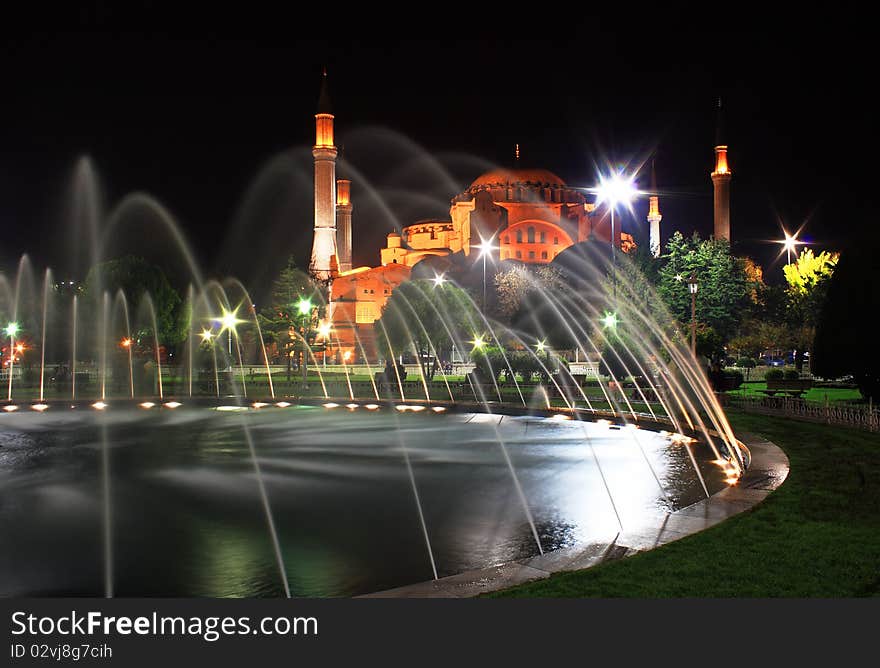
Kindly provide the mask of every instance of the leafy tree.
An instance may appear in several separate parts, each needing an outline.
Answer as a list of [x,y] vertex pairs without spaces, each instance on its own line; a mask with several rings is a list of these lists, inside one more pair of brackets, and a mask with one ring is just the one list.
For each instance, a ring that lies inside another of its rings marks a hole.
[[[85,298],[84,310],[90,311],[92,317],[96,317],[100,310],[101,293],[107,293],[112,297],[120,290],[125,294],[133,329],[137,323],[136,314],[140,313],[147,295],[152,301],[156,317],[158,339],[161,344],[170,345],[178,343],[186,338],[189,325],[189,312],[184,307],[179,293],[172,287],[162,269],[142,258],[129,255],[101,263],[90,270],[84,282],[83,291]],[[137,339],[152,336],[152,324],[142,318],[139,328],[132,331],[133,337]]]
[[404,282],[394,289],[375,325],[377,343],[388,359],[406,353],[422,354],[436,352],[441,359],[454,343],[461,349],[464,342],[472,339],[475,333],[484,330],[482,318],[465,291],[448,282],[436,286],[432,280],[417,279]]
[[811,371],[817,375],[828,378],[852,376],[864,397],[880,401],[880,357],[876,353],[877,334],[870,321],[880,310],[880,285],[874,256],[880,237],[875,231],[873,239],[860,237],[859,242],[842,254],[827,287],[827,297],[818,318],[812,352]]
[[786,293],[787,298],[786,321],[789,327],[791,344],[796,350],[795,364],[798,370],[802,368],[804,351],[811,347],[815,334],[816,323],[826,298],[829,283],[839,258],[839,254],[823,251],[815,256],[812,249],[806,248],[800,255],[795,262],[787,265],[783,269],[787,284]]
[[681,323],[689,323],[691,319],[691,295],[688,288],[688,280],[693,274],[698,281],[699,289],[696,300],[696,320],[712,329],[723,344],[730,340],[736,332],[750,301],[750,297],[758,287],[750,281],[746,269],[746,260],[731,255],[729,243],[725,240],[701,240],[698,234],[686,239],[680,232],[676,232],[668,242],[664,263],[659,273],[660,277],[658,291],[674,317]]
[[[283,355],[290,373],[292,359],[291,353],[307,354],[302,345],[303,338],[310,346],[316,337],[316,325],[325,315],[324,289],[322,285],[296,266],[294,259],[290,256],[286,265],[273,282],[270,297],[269,305],[257,315],[265,344],[269,347],[274,343],[276,360]],[[304,314],[300,308],[300,303],[307,300],[313,307]]]
[[496,309],[499,315],[508,321],[521,310],[527,299],[533,292],[546,289],[553,290],[560,290],[564,288],[562,273],[559,269],[551,265],[516,265],[505,271],[499,272],[494,277],[497,298]]

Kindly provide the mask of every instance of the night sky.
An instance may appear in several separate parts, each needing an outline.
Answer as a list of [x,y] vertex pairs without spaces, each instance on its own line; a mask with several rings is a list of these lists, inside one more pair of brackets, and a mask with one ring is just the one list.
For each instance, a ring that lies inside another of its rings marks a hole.
[[[87,265],[82,225],[71,208],[74,168],[83,154],[94,164],[109,209],[130,191],[149,192],[173,214],[208,276],[235,274],[251,285],[265,282],[290,253],[307,266],[311,240],[313,120],[323,66],[328,67],[338,146],[345,146],[340,168],[353,182],[355,264],[376,264],[385,233],[402,224],[448,215],[449,199],[493,164],[512,166],[514,143],[521,144],[522,165],[551,169],[572,185],[592,186],[607,164],[638,165],[655,157],[665,238],[673,228],[707,235],[712,229],[712,171],[717,97],[722,96],[733,177],[731,211],[735,251],[758,258],[773,282],[781,279],[776,246],[762,241],[781,237],[779,219],[792,231],[805,222],[804,235],[821,248],[837,249],[875,223],[868,207],[873,188],[874,111],[868,100],[869,41],[850,26],[787,20],[757,28],[751,17],[729,20],[718,29],[667,18],[667,23],[555,17],[547,30],[535,30],[541,15],[489,27],[485,19],[464,21],[481,40],[451,41],[455,16],[434,29],[359,33],[316,42],[305,18],[279,31],[283,16],[255,15],[237,32],[173,28],[149,13],[145,19],[103,9],[81,12],[34,32],[32,22],[5,22],[0,59],[3,100],[0,110],[0,262],[7,273],[25,251],[39,268],[49,264],[60,274],[80,279]],[[172,240],[147,215],[133,211],[108,241],[108,253],[135,251],[161,262],[179,281],[186,278]],[[638,201],[623,226],[646,243],[646,199]],[[647,170],[637,180],[648,187]]]

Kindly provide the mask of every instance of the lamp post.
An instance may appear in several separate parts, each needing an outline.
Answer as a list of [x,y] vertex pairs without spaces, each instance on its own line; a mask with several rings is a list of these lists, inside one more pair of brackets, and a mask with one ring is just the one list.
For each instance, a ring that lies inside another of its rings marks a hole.
[[302,320],[302,324],[300,329],[302,341],[302,381],[304,385],[307,383],[307,372],[308,374],[307,364],[308,346],[307,341],[308,331],[310,328],[310,323],[312,312],[312,303],[310,299],[303,297],[297,302],[297,311]]
[[8,378],[8,399],[11,403],[12,397],[12,383],[15,354],[15,336],[19,330],[19,325],[15,322],[10,322],[5,330],[10,339],[9,355]]
[[696,297],[698,290],[698,283],[695,276],[695,273],[692,273],[688,280],[688,286],[691,297],[692,314],[691,323],[691,344],[692,354],[695,355],[696,343],[696,322],[695,309]]
[[631,202],[637,193],[632,177],[625,177],[619,172],[607,178],[600,176],[600,184],[595,190],[597,194],[597,205],[607,201],[609,206],[611,227],[610,236],[610,245],[612,261],[614,299],[616,300],[616,287],[617,283],[616,272],[617,263],[616,256],[615,221],[615,210],[618,204],[624,204],[631,209]]
[[487,270],[486,268],[487,256],[491,254],[496,247],[491,243],[491,237],[488,241],[481,238],[481,243],[475,247],[480,250],[480,256],[482,259],[482,269],[483,273],[482,288],[482,307],[484,311],[486,310],[487,292]]

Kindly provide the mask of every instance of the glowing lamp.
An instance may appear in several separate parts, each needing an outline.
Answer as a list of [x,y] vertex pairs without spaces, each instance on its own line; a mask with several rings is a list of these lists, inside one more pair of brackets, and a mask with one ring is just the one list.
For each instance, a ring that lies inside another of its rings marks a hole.
[[199,335],[204,343],[210,342],[214,335],[212,331],[208,329],[203,329]]
[[616,327],[619,321],[616,314],[608,312],[600,319],[600,323],[606,328],[612,328]]
[[634,184],[632,177],[624,177],[620,174],[614,174],[609,177],[600,177],[600,181],[599,185],[596,189],[597,198],[596,205],[606,202],[614,209],[618,204],[624,204],[629,207],[631,200],[636,196],[638,192]]
[[297,304],[297,309],[299,314],[304,316],[309,314],[312,309],[312,303],[310,299],[305,298],[301,298]]
[[20,328],[17,322],[10,322],[5,329],[6,334],[11,337],[15,337]]

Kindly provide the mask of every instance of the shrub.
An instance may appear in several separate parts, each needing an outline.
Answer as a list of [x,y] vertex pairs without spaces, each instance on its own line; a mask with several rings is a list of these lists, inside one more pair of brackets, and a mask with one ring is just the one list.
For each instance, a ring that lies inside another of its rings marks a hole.
[[765,380],[769,381],[772,380],[782,380],[785,374],[782,369],[775,368],[773,369],[769,369],[765,374]]
[[740,371],[725,371],[724,375],[725,389],[730,390],[739,389],[743,383],[744,377]]
[[784,380],[799,380],[800,376],[799,372],[795,369],[788,369],[784,371]]
[[737,360],[736,365],[742,368],[755,368],[757,364],[755,359],[748,357],[742,357]]

